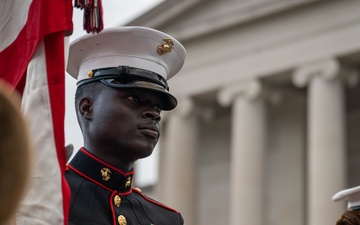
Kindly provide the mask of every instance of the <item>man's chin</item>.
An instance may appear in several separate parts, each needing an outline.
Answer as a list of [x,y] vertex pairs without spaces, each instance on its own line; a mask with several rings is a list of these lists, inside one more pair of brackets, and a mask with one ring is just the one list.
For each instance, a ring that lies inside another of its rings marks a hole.
[[148,157],[152,155],[153,151],[153,149],[152,149],[148,151],[144,151],[143,154],[142,153],[139,157],[139,159],[143,159]]

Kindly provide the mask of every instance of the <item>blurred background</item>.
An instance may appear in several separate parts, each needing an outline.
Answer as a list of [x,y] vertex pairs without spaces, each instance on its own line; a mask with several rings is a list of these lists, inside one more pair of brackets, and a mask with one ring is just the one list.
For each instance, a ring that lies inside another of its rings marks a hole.
[[[104,4],[105,26],[135,25],[152,27],[170,34],[183,43],[188,53],[184,68],[179,74],[169,81],[170,91],[180,100],[177,109],[163,115],[162,137],[154,155],[155,159],[146,159],[145,172],[138,173],[137,184],[145,193],[181,211],[187,225],[239,224],[256,225],[324,225],[335,224],[336,219],[346,208],[345,202],[332,202],[331,197],[342,189],[359,185],[360,181],[360,97],[360,87],[358,83],[360,59],[360,0],[174,0],[156,1],[150,4],[118,1],[116,7],[105,8],[106,0]],[[66,129],[66,141],[79,148],[82,142],[74,115],[67,110]],[[76,84],[71,80],[67,86],[67,109],[73,109],[73,94],[70,89]],[[127,4],[135,6],[136,12],[122,21],[118,20],[130,8]],[[82,12],[74,8],[74,13],[79,13],[82,21]],[[114,24],[108,23],[107,13]]]

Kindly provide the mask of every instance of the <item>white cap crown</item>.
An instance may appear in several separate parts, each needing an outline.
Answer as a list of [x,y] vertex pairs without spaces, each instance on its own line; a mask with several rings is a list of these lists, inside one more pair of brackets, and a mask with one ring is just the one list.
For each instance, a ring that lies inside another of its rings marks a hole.
[[162,76],[167,80],[176,74],[182,68],[185,59],[186,51],[182,44],[168,34],[162,32],[151,28],[134,26],[136,27],[121,27],[105,29],[99,34],[89,34],[77,39],[71,43],[69,54],[69,58],[67,66],[67,72],[79,81],[85,79],[89,78],[87,72],[90,70],[109,67],[126,66],[147,70],[158,74]]

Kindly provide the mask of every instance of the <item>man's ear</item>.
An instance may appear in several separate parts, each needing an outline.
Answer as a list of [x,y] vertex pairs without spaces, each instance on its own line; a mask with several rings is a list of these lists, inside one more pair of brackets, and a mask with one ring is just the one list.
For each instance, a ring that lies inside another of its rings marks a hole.
[[80,115],[84,118],[88,120],[91,120],[92,118],[92,102],[90,98],[82,98],[79,104],[79,109]]

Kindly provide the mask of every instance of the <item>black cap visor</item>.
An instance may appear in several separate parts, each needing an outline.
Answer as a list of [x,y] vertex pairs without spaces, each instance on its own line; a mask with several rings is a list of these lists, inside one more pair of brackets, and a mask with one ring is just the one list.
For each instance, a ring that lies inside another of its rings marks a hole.
[[151,91],[156,93],[160,96],[162,103],[162,110],[167,111],[174,109],[177,105],[177,101],[175,97],[168,92],[164,87],[154,83],[144,80],[134,80],[130,81],[127,79],[122,79],[118,77],[114,78],[102,79],[100,81],[106,85],[113,88],[124,89],[130,88],[143,89]]
[[125,66],[117,66],[119,67],[102,68],[89,71],[93,75],[86,79],[82,80],[77,83],[78,86],[80,86],[91,82],[100,81],[106,85],[115,88],[123,89],[126,88],[133,88],[150,90],[160,94],[161,99],[163,102],[163,106],[162,110],[171,110],[175,108],[177,104],[177,101],[175,97],[169,93],[168,85],[165,79],[160,75],[156,73],[146,70]]

